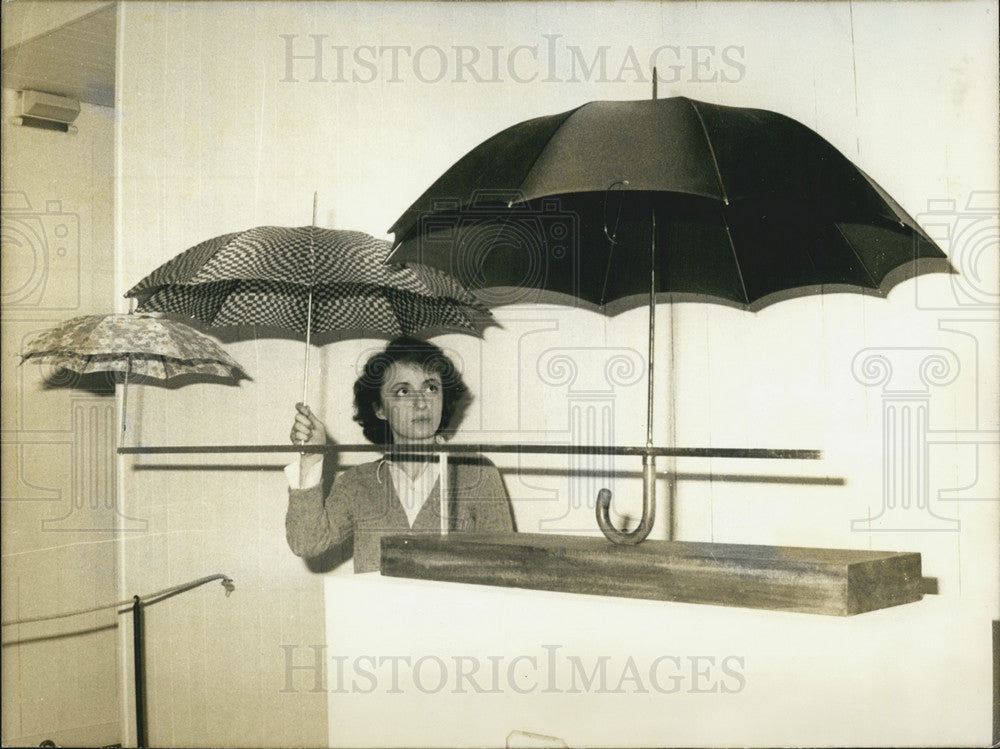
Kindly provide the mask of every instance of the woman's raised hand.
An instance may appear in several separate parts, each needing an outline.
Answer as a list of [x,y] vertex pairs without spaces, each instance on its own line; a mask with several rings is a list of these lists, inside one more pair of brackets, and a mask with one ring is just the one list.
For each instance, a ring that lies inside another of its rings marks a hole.
[[290,434],[292,443],[298,445],[321,445],[326,444],[327,435],[325,426],[321,420],[316,417],[308,406],[300,402],[296,404],[296,416]]

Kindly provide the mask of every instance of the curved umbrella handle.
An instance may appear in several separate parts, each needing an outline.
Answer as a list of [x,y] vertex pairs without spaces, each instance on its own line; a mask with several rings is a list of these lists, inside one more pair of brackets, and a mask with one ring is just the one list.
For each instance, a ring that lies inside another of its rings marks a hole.
[[656,476],[655,457],[651,455],[643,455],[643,513],[638,526],[632,532],[624,532],[614,527],[610,520],[610,506],[612,499],[612,492],[607,489],[601,489],[598,494],[596,505],[596,515],[598,524],[605,537],[614,543],[624,545],[636,545],[644,541],[652,530],[655,517],[655,486]]

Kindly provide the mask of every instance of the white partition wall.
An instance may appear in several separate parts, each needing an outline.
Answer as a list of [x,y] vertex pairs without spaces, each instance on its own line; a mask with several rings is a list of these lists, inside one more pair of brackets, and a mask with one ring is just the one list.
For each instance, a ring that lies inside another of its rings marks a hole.
[[[556,737],[569,746],[756,746],[801,745],[876,746],[977,745],[990,733],[992,665],[975,654],[990,650],[989,611],[932,597],[921,602],[846,619],[831,617],[387,578],[371,573],[326,580],[327,633],[325,683],[331,746],[502,746],[512,732]],[[303,668],[292,671],[290,688],[304,692],[315,687],[315,672]],[[306,666],[315,652],[297,648],[293,665]]]

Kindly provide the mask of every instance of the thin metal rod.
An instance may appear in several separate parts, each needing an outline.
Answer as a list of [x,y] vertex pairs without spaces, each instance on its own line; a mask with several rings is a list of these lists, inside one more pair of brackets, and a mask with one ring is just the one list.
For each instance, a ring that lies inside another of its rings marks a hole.
[[[83,615],[109,609],[123,609],[128,606],[135,600],[131,599],[85,608],[45,615],[6,620],[0,622],[4,627],[9,626],[48,621]],[[232,579],[221,573],[200,578],[141,596],[148,604],[157,602],[161,599],[182,593],[214,580],[221,580],[227,596],[235,589]]]
[[311,338],[311,322],[313,302],[313,291],[311,286],[308,293],[307,324],[305,342],[304,370],[303,379],[302,401],[303,405],[307,405],[308,401],[308,389],[309,371]]
[[[126,429],[126,419],[128,392],[128,383],[131,360],[131,354],[126,354],[126,364],[123,391],[122,414],[121,434],[120,441],[124,445]],[[136,301],[135,298],[129,298],[129,305],[128,314],[133,315]]]
[[140,597],[136,594],[133,598],[133,652],[134,666],[136,723],[137,747],[147,747],[144,662],[144,647],[142,605]]
[[529,444],[475,443],[419,446],[415,445],[402,449],[398,446],[357,443],[352,444],[302,445],[229,445],[122,447],[117,450],[118,454],[146,455],[169,454],[239,454],[296,453],[389,453],[395,456],[442,453],[457,454],[482,453],[579,455],[603,455],[717,458],[814,460],[822,458],[822,450],[755,448],[705,448]]
[[655,262],[656,250],[656,222],[655,209],[652,209],[652,231],[650,257],[649,323],[648,354],[647,399],[647,447],[651,447],[653,442],[654,390],[654,362],[655,312],[656,274]]
[[[314,235],[317,221],[318,191],[314,191],[312,215],[312,221],[310,229],[309,251],[310,275],[309,280],[310,284],[307,301],[307,319],[305,343],[303,381],[301,402],[305,407],[308,403],[308,391],[311,343],[311,323],[313,307],[313,285],[315,281],[315,256]],[[299,487],[305,486],[306,470],[300,461]]]
[[440,505],[440,527],[441,535],[447,535],[449,531],[449,511],[448,496],[449,492],[448,471],[448,453],[444,452],[439,452],[439,468],[440,474],[439,483]]
[[304,366],[302,401],[303,405],[308,405],[308,384],[311,337],[311,322],[313,303],[313,286],[315,282],[315,240],[314,235],[317,221],[318,199],[318,191],[314,191],[312,214],[312,221],[310,229],[309,252],[309,279],[310,285],[308,293],[307,314]]
[[123,390],[122,412],[121,435],[120,442],[124,444],[126,432],[126,419],[128,395],[129,374],[131,366],[131,353],[126,356],[126,363]]

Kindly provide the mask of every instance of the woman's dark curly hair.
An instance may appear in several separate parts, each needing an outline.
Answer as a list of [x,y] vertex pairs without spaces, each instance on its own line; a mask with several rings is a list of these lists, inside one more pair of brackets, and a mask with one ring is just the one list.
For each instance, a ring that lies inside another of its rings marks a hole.
[[436,433],[440,433],[448,428],[460,403],[468,390],[453,363],[437,345],[409,337],[400,337],[390,341],[385,350],[375,354],[368,359],[361,375],[354,384],[355,421],[361,425],[365,439],[376,444],[393,444],[393,437],[387,421],[376,417],[375,408],[381,404],[381,388],[392,364],[399,362],[410,363],[422,367],[425,371],[437,373],[441,377],[443,402],[441,422]]

